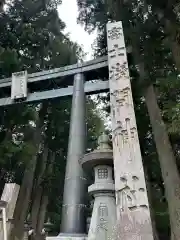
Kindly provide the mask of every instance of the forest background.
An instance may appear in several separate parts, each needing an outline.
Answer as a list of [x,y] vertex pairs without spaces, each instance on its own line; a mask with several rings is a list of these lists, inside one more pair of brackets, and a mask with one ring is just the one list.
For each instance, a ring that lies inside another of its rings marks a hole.
[[[155,238],[162,239],[180,240],[180,179],[179,175],[180,165],[180,132],[179,73],[180,68],[179,13],[179,1],[134,0],[130,1],[112,0],[79,0],[79,23],[83,25],[87,32],[98,31],[97,41],[94,45],[94,57],[107,54],[106,27],[106,22],[122,20],[124,29],[126,44],[128,51],[128,57],[138,129],[151,209]],[[24,223],[28,218],[36,232],[40,232],[45,222],[50,219],[53,224],[51,231],[52,235],[58,233],[60,223],[63,187],[67,150],[71,103],[71,99],[60,99],[55,101],[47,101],[34,105],[20,105],[0,108],[0,188],[2,192],[5,182],[14,182],[21,185],[21,189],[15,211],[15,227],[12,232],[12,240],[15,235],[21,240],[23,232]],[[26,69],[30,73],[72,64],[83,58],[83,49],[76,43],[71,41],[68,36],[64,34],[65,25],[59,17],[56,7],[62,2],[55,0],[15,0],[6,2],[6,10],[4,10],[4,2],[2,0],[0,18],[0,78],[9,77],[11,73]],[[99,96],[95,100],[87,97],[87,151],[95,149],[97,137],[104,129],[104,121],[99,112],[99,106],[103,106],[103,110],[109,117],[109,95]],[[52,82],[53,87],[59,88],[56,83]],[[5,94],[1,91],[1,97]],[[49,86],[41,86],[45,88]]]

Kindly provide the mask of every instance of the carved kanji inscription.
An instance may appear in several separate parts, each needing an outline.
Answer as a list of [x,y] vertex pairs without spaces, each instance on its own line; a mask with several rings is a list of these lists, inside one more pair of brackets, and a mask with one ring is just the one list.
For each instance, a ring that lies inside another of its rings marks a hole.
[[125,56],[125,47],[124,46],[120,46],[117,44],[115,44],[111,50],[110,49],[108,53],[110,57],[111,58],[115,58],[119,56]]
[[[128,228],[126,237],[121,234],[119,240],[126,240],[133,239],[138,240],[140,239],[153,240],[152,228],[151,223],[147,193],[144,174],[139,142],[132,96],[126,50],[122,26],[122,22],[116,22],[107,24],[108,59],[109,71],[110,100],[111,104],[112,134],[115,175],[116,200],[117,210],[117,218],[121,221],[123,216],[127,216],[128,220],[127,223],[117,223],[124,225],[123,229]],[[137,229],[145,227],[149,230],[148,235],[141,229]],[[140,236],[136,234],[140,232]]]
[[108,39],[113,40],[118,40],[120,36],[123,36],[122,29],[123,28],[119,26],[119,27],[114,26],[113,28],[112,26],[112,28],[108,30]]
[[121,64],[118,62],[116,62],[116,63],[110,66],[109,75],[110,79],[115,81],[122,80],[125,78],[125,79],[129,77],[128,68],[126,62],[125,62],[122,64]]

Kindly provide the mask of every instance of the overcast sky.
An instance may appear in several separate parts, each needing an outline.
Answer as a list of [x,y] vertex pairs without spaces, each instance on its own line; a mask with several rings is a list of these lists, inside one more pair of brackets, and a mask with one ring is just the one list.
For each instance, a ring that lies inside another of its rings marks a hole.
[[70,34],[71,41],[72,40],[77,42],[84,47],[84,51],[88,53],[87,59],[90,60],[88,59],[92,58],[92,51],[91,46],[93,42],[95,39],[96,35],[94,34],[89,35],[87,32],[85,32],[82,26],[77,24],[78,10],[76,0],[62,0],[62,4],[60,5],[58,9],[60,18],[65,22],[67,27],[65,32]]

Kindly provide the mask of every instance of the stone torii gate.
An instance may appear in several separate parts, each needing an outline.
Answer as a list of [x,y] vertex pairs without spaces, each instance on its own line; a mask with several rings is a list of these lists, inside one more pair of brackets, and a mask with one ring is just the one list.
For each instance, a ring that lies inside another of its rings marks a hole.
[[[144,174],[133,103],[126,51],[122,26],[121,22],[107,23],[108,56],[103,57],[84,63],[80,63],[62,68],[39,72],[27,75],[27,72],[14,73],[11,78],[0,80],[0,88],[5,90],[11,87],[11,97],[0,98],[0,106],[18,104],[20,99],[24,103],[29,103],[72,95],[72,107],[68,151],[65,180],[62,213],[61,234],[57,237],[47,239],[84,239],[85,231],[85,203],[86,179],[79,161],[85,152],[85,101],[85,94],[90,94],[110,91],[111,118],[112,122],[113,150],[116,200],[117,223],[114,230],[112,239],[131,240],[153,240],[152,228]],[[53,81],[61,87],[57,89],[38,90],[38,83],[49,83]],[[99,79],[94,82],[90,80]],[[28,93],[27,88],[32,92]],[[104,76],[108,79],[104,81]],[[73,78],[74,82],[72,87]]]

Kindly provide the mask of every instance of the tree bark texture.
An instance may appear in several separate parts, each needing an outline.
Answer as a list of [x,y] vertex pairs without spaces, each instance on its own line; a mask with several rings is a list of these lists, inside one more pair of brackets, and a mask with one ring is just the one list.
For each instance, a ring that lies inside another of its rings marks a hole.
[[152,226],[154,238],[154,240],[159,240],[159,237],[156,227],[155,217],[154,212],[152,206],[152,195],[151,193],[152,191],[150,183],[148,177],[147,169],[145,169],[145,173],[146,185],[147,189],[148,197],[150,208],[150,212],[151,216]]
[[145,99],[150,118],[151,123],[155,141],[158,154],[163,178],[165,186],[165,191],[168,204],[170,220],[172,236],[173,236],[173,240],[180,240],[180,178],[177,167],[175,158],[169,139],[165,125],[162,119],[161,112],[157,102],[157,100],[153,85],[150,85],[145,92]]
[[165,30],[168,35],[168,43],[171,50],[174,61],[177,68],[180,72],[180,31],[178,26],[177,26],[169,20],[167,19],[165,19]]
[[48,190],[48,186],[45,186],[45,184],[42,184],[42,177],[46,178],[47,182],[50,180],[48,178],[52,172],[52,165],[54,161],[55,155],[54,153],[53,153],[46,147],[43,155],[41,167],[38,177],[38,179],[35,191],[35,196],[32,207],[31,212],[32,226],[35,231],[36,236],[37,235],[40,235],[42,230],[44,227],[44,225],[49,198],[47,188]]
[[[36,153],[28,164],[28,165],[25,170],[24,175],[20,189],[20,193],[19,194],[18,199],[15,210],[14,217],[14,226],[11,233],[11,240],[17,240],[15,239],[22,240],[24,233],[24,224],[29,206],[29,203],[33,186],[34,173],[35,171],[37,160],[37,155],[38,154]],[[39,131],[35,131],[35,137],[37,153],[39,151],[38,150],[40,142],[40,135],[41,135]]]
[[33,141],[35,149],[34,156],[33,156],[31,161],[28,163],[24,173],[24,175],[20,189],[20,191],[17,202],[14,214],[14,225],[12,229],[10,239],[13,240],[22,240],[24,235],[24,225],[27,215],[31,198],[31,194],[33,189],[33,185],[35,172],[39,150],[42,140],[42,127],[44,124],[44,118],[47,112],[47,108],[48,108],[47,104],[42,104],[38,116],[36,123],[37,123],[36,128],[34,131]]
[[37,229],[37,225],[38,221],[39,210],[41,206],[41,201],[43,193],[42,179],[45,173],[46,165],[47,165],[48,151],[48,147],[47,149],[45,146],[44,151],[40,160],[39,167],[39,171],[37,177],[37,179],[35,185],[35,190],[33,191],[33,195],[32,197],[33,201],[31,211],[31,221],[32,227],[36,233]]

